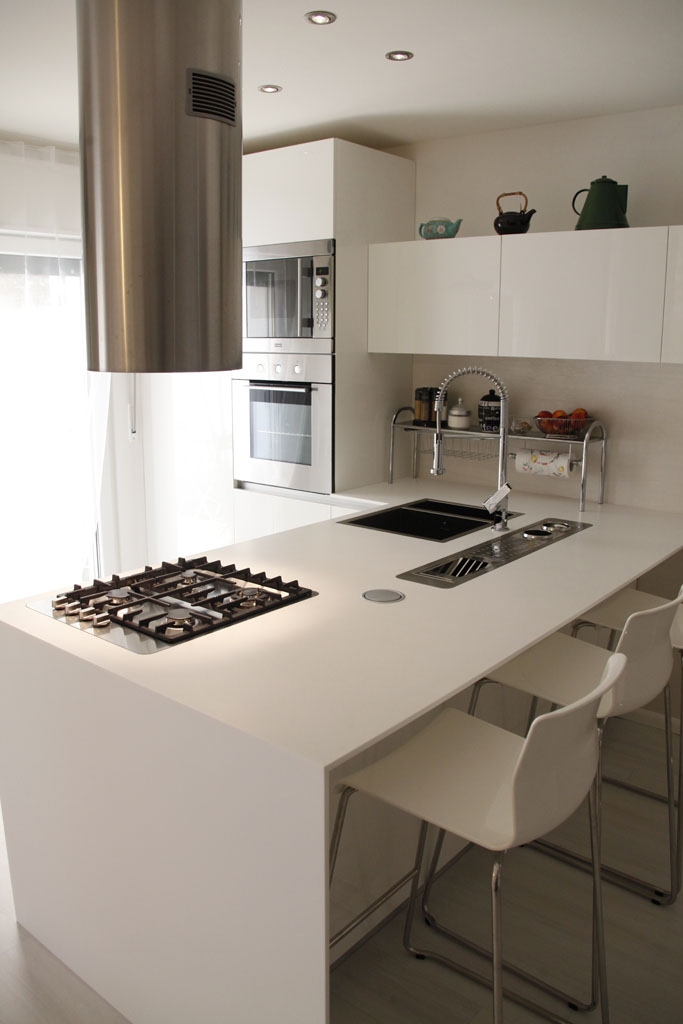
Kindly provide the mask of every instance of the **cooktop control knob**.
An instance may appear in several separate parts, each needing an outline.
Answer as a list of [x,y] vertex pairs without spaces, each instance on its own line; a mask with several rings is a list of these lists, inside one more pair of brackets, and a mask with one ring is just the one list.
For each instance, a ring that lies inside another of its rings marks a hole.
[[315,292],[315,297],[318,299],[322,299],[326,297],[327,293],[325,289],[321,288],[317,288]]

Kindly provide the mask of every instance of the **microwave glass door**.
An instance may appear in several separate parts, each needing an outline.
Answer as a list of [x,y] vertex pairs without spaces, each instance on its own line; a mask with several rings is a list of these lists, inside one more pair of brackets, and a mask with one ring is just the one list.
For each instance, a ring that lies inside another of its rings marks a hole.
[[285,258],[253,261],[245,263],[245,310],[245,336],[249,338],[310,338],[312,334],[312,276],[313,260],[309,258]]
[[306,466],[310,466],[312,458],[312,427],[311,386],[296,387],[263,385],[259,386],[252,384],[249,391],[250,441],[250,458]]

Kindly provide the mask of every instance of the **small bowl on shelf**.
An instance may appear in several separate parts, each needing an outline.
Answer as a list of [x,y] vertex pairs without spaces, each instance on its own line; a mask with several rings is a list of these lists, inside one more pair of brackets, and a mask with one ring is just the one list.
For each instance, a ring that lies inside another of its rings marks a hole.
[[591,425],[594,421],[594,417],[577,418],[567,417],[534,417],[534,421],[539,431],[549,438],[557,437],[562,438],[582,439]]
[[510,432],[517,435],[524,435],[528,433],[533,429],[534,417],[530,416],[513,415],[510,420]]

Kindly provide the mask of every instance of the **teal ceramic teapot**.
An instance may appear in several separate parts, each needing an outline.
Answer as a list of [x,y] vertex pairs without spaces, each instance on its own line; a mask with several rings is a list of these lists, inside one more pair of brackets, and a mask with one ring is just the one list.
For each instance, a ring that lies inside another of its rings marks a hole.
[[420,224],[419,229],[420,236],[425,239],[450,238],[455,237],[462,222],[462,217],[453,222],[447,218],[437,218],[424,223]]

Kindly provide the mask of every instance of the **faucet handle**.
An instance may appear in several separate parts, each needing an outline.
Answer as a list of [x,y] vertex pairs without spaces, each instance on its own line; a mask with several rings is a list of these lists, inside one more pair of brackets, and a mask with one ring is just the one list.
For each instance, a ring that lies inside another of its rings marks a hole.
[[505,500],[511,491],[510,485],[506,481],[497,491],[484,501],[484,505],[489,513],[494,513]]

